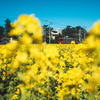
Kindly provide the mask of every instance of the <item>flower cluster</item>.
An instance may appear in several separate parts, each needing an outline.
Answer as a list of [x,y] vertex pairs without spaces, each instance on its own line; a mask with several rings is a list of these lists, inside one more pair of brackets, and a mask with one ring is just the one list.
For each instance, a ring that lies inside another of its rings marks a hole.
[[18,40],[19,42],[25,44],[29,44],[33,42],[34,41],[35,42],[42,43],[42,28],[40,27],[40,23],[38,19],[33,16],[35,15],[32,14],[30,15],[23,15],[19,16],[18,20],[16,22],[12,23],[11,28],[12,26],[12,29],[9,34],[11,36],[18,36],[19,37]]

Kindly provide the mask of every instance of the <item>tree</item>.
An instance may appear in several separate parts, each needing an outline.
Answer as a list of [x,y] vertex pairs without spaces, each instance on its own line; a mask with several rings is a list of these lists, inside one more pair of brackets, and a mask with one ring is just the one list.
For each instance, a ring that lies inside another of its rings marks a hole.
[[46,29],[48,26],[49,25],[44,25],[42,26],[43,30],[43,42],[46,42]]
[[70,25],[68,25],[63,31],[62,29],[62,34],[66,36],[72,37],[72,33],[73,33],[72,29]]
[[[48,44],[49,42],[49,27],[50,26],[46,25],[41,26],[43,27],[43,36],[44,42],[45,40]],[[50,34],[51,32],[51,31],[54,29],[50,27]]]
[[3,26],[0,26],[0,39],[4,37],[4,30]]
[[87,33],[87,32],[84,28],[80,26],[72,27],[69,25],[64,29],[62,31],[63,36],[66,36],[75,38],[79,38],[79,29],[81,29],[81,38],[84,39],[84,31],[87,37],[88,36]]
[[6,20],[5,21],[5,37],[9,37],[8,33],[9,33],[11,29],[11,24],[10,26],[11,21],[8,19]]

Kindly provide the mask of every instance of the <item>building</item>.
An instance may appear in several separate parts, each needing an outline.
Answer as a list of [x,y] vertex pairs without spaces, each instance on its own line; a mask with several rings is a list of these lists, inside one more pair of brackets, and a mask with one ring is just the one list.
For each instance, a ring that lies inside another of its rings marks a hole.
[[51,38],[54,39],[55,39],[56,36],[61,35],[62,35],[62,31],[58,28],[56,30],[52,30],[51,33]]

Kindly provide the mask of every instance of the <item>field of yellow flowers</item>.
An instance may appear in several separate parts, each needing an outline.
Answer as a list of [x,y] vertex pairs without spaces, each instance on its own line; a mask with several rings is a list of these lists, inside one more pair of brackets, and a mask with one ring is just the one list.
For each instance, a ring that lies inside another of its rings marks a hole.
[[[17,21],[11,24],[12,28],[13,27],[9,34],[11,36],[17,36],[18,40],[15,42],[9,43],[5,45],[0,45],[0,100],[100,100],[100,21],[94,24],[93,29],[89,30],[89,34],[90,34],[83,43],[77,44],[75,44],[73,40],[70,44],[50,44],[42,43],[42,28],[40,27],[40,23],[38,19],[33,15],[20,15]],[[32,44],[32,42],[38,43],[36,44]]]

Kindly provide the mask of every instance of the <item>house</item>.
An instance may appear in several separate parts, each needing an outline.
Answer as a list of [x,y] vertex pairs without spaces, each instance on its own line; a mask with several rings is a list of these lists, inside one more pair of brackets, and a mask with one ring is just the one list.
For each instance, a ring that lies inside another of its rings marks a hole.
[[56,36],[61,35],[62,35],[62,31],[58,28],[56,30],[52,30],[51,33],[51,38],[54,39],[55,39]]

